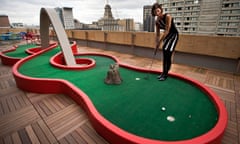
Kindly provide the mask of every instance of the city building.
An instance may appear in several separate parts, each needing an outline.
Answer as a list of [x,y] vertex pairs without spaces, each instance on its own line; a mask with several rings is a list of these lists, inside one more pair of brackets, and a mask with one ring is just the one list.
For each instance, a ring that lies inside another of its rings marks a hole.
[[10,28],[11,27],[10,24],[9,19],[7,15],[0,15],[0,28]]
[[240,36],[240,4],[239,0],[157,0],[157,2],[162,3],[165,13],[170,13],[174,19],[178,29],[181,33],[194,34],[220,35],[229,36]]
[[24,24],[22,23],[11,23],[11,26],[14,28],[20,28],[24,27]]
[[134,30],[137,31],[143,31],[143,24],[139,22],[136,22],[134,26]]
[[103,17],[98,20],[99,21],[93,22],[91,23],[93,24],[87,24],[82,27],[82,29],[92,29],[106,31],[134,31],[134,20],[132,19],[127,18],[125,19],[115,19],[113,16],[112,12],[111,7],[108,3],[108,1],[106,1],[106,4],[104,8],[104,13]]
[[119,31],[134,31],[134,20],[132,19],[120,19],[118,22],[120,28],[121,28],[123,29]]
[[100,19],[98,21],[98,27],[102,29],[100,30],[107,31],[119,31],[119,29],[118,20],[114,19],[113,14],[112,16],[111,6],[107,3],[105,6],[104,16]]
[[154,17],[152,17],[151,12],[152,5],[151,7],[151,5],[147,5],[143,7],[143,31],[152,32],[154,32],[155,26]]
[[73,17],[72,8],[68,7],[66,7],[60,8],[59,7],[55,8],[55,9],[59,16],[61,21],[62,21],[62,23],[65,29],[75,29],[74,19]]

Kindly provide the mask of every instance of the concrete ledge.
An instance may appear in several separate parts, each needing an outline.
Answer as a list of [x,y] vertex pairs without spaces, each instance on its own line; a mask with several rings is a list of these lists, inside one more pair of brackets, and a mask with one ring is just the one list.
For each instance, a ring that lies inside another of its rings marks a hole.
[[[225,58],[221,57],[212,56],[197,54],[182,52],[181,52],[176,49],[176,52],[174,56],[174,60],[173,63],[182,64],[199,67],[208,68],[231,73],[240,74],[239,61],[238,59]],[[125,45],[115,44],[111,43],[107,43],[92,41],[77,40],[77,44],[80,46],[84,46],[91,47],[108,50],[115,51],[123,53],[131,54],[144,57],[151,58],[152,58],[153,53],[153,49],[144,47]],[[155,59],[161,60],[162,58],[162,51],[160,50],[157,55]]]

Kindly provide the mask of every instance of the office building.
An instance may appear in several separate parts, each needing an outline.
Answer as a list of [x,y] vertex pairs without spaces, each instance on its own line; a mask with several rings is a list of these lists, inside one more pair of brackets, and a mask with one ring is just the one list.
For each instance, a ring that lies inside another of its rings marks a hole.
[[155,26],[154,17],[152,17],[151,12],[152,5],[151,7],[151,5],[147,5],[143,7],[143,31],[152,32],[154,32]]
[[109,4],[106,4],[104,10],[105,8],[104,15],[99,21],[98,19],[98,27],[99,27],[104,31],[118,31],[119,29],[118,20],[114,19],[114,18],[112,14],[111,7]]
[[178,29],[181,33],[196,34],[218,35],[231,36],[239,36],[240,30],[240,4],[239,0],[158,0],[159,3],[163,4],[163,6],[165,13],[170,13],[174,18],[176,25]]
[[118,22],[120,28],[121,26],[122,30],[120,31],[134,31],[134,20],[132,19],[120,19]]
[[7,15],[0,15],[0,28],[10,28],[11,27],[10,24],[9,19]]
[[65,29],[75,29],[74,20],[72,10],[72,8],[68,7],[64,7],[62,8],[55,8],[55,9],[59,16],[61,21],[62,21],[62,23]]

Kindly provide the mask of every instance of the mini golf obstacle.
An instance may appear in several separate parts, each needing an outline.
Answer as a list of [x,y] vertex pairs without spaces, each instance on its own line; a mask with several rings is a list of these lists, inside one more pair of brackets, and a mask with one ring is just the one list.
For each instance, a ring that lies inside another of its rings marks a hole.
[[[44,50],[20,60],[13,68],[13,73],[17,86],[26,91],[42,93],[61,93],[69,96],[79,104],[87,113],[91,123],[98,133],[111,143],[118,144],[194,144],[220,144],[223,135],[227,125],[227,113],[223,104],[216,94],[212,92],[209,88],[198,82],[180,75],[171,73],[169,77],[166,81],[162,82],[157,81],[156,78],[158,71],[149,70],[124,64],[113,56],[99,53],[84,53],[72,54],[69,46],[64,43],[69,44],[62,27],[58,26],[59,20],[56,20],[56,14],[55,10],[42,8],[40,18],[41,16],[41,38],[43,43]],[[103,82],[110,64],[117,62],[123,81],[120,85],[108,85]],[[51,22],[56,32],[61,45],[61,52],[59,48],[47,48],[48,43],[47,32]],[[146,73],[149,73],[149,79],[145,80]],[[46,17],[50,21],[42,22]],[[41,68],[41,72],[37,71]]]

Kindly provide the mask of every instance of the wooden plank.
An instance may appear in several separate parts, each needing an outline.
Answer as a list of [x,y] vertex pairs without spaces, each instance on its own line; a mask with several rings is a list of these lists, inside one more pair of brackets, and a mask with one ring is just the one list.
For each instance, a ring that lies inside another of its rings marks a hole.
[[12,97],[12,100],[16,110],[20,109],[21,107],[19,102],[16,97]]
[[64,116],[59,119],[54,119],[53,123],[49,124],[49,127],[54,131],[63,128],[61,127],[65,127],[68,123],[70,123],[76,119],[79,118],[83,119],[87,117],[86,116],[82,114],[77,111],[70,111],[70,113],[66,115],[62,115]]
[[47,116],[51,115],[52,113],[45,104],[41,101],[41,102],[38,103],[39,106]]
[[66,106],[64,107],[66,107],[76,102],[73,101],[73,100],[68,97],[64,95],[59,95],[59,101],[62,101],[60,102]]
[[26,106],[26,105],[23,99],[22,95],[20,95],[16,97],[18,100],[21,106],[22,107]]
[[57,104],[60,104],[56,101],[56,97],[50,97],[48,103],[49,101],[49,103],[56,111],[56,112],[61,110],[61,107]]
[[45,144],[50,144],[50,143],[46,137],[40,126],[39,127],[38,123],[34,123],[33,125],[32,123],[32,127],[34,131],[40,142],[40,143]]
[[59,143],[62,144],[69,144],[65,138],[61,138],[63,139],[59,140]]
[[3,135],[8,133],[22,128],[26,126],[30,123],[32,123],[36,121],[40,118],[38,114],[32,106],[28,106],[28,107],[23,108],[18,111],[11,113],[7,115],[2,116],[0,119],[0,126],[1,132],[0,130],[0,135]]
[[2,116],[4,114],[3,109],[2,101],[0,101],[0,116]]
[[58,98],[60,96],[55,96],[52,101],[54,103],[59,107],[59,110],[58,111],[64,108],[65,108],[64,104],[61,103]]
[[91,138],[85,131],[83,131],[81,127],[77,129],[76,128],[76,132],[83,137],[83,138],[87,143],[96,144],[96,140],[95,142],[93,138],[92,140],[92,136]]
[[63,126],[58,128],[55,130],[53,130],[54,134],[56,135],[57,139],[60,139],[70,133],[76,129],[80,126],[84,124],[87,121],[86,116],[87,115],[82,115],[80,116],[79,116],[73,119],[67,123]]
[[96,144],[94,143],[90,143],[86,141],[85,140],[82,135],[79,135],[79,133],[75,131],[71,133],[72,137],[79,143],[82,144]]
[[1,80],[0,84],[0,88],[1,90],[5,90],[8,89],[7,85],[7,81],[3,79],[4,80]]
[[18,131],[20,138],[22,142],[22,143],[27,144],[31,144],[31,141],[28,136],[26,131],[24,130],[26,129],[22,129]]
[[49,98],[47,99],[45,99],[42,101],[47,108],[51,113],[54,113],[58,111],[54,108],[54,106],[48,101],[50,101]]
[[22,144],[19,134],[16,132],[15,131],[12,135],[12,139],[14,144]]
[[8,135],[3,138],[5,139],[3,139],[5,144],[12,144],[12,141],[11,136]]
[[30,105],[31,104],[29,100],[25,94],[23,92],[22,95],[20,95],[22,98],[25,104],[26,105]]
[[77,144],[77,143],[74,138],[70,135],[68,135],[64,138],[69,142],[67,143],[73,144]]
[[11,98],[7,98],[6,100],[8,107],[10,111],[10,112],[15,111],[15,107]]
[[48,126],[52,131],[57,138],[58,140],[65,136],[81,125],[87,118],[85,114],[84,114],[82,110],[78,105],[74,104],[73,104],[56,113],[45,118],[45,122],[46,122]]
[[73,111],[76,111],[76,109],[80,109],[78,105],[74,104],[67,106],[66,108],[53,114],[54,115],[51,115],[45,118],[46,123],[49,125],[50,125],[56,121],[56,119],[58,120],[63,118],[67,116],[65,115],[67,115]]
[[89,122],[85,123],[85,124],[81,126],[82,130],[90,136],[91,136],[92,139],[95,139],[93,140],[99,143],[97,144],[108,144],[108,142],[100,136],[99,135],[93,128]]
[[7,102],[4,98],[4,100],[1,100],[2,104],[3,112],[5,114],[9,113],[10,111],[7,104]]
[[236,103],[230,103],[230,117],[231,115],[230,119],[231,121],[236,122],[237,121],[236,108]]
[[28,98],[29,98],[32,103],[38,103],[38,102],[43,100],[56,94],[44,94],[32,93],[28,93],[26,94]]
[[33,105],[36,110],[40,115],[42,118],[48,117],[47,116],[45,113],[38,104],[33,104]]
[[42,130],[49,141],[51,143],[56,143],[57,141],[55,137],[52,132],[52,130],[51,132],[48,126],[47,126],[43,120],[39,120],[41,121],[38,121],[39,128],[40,126]]
[[37,137],[34,131],[31,126],[32,125],[29,125],[25,128],[28,135],[32,143],[36,144],[40,144],[40,142]]

